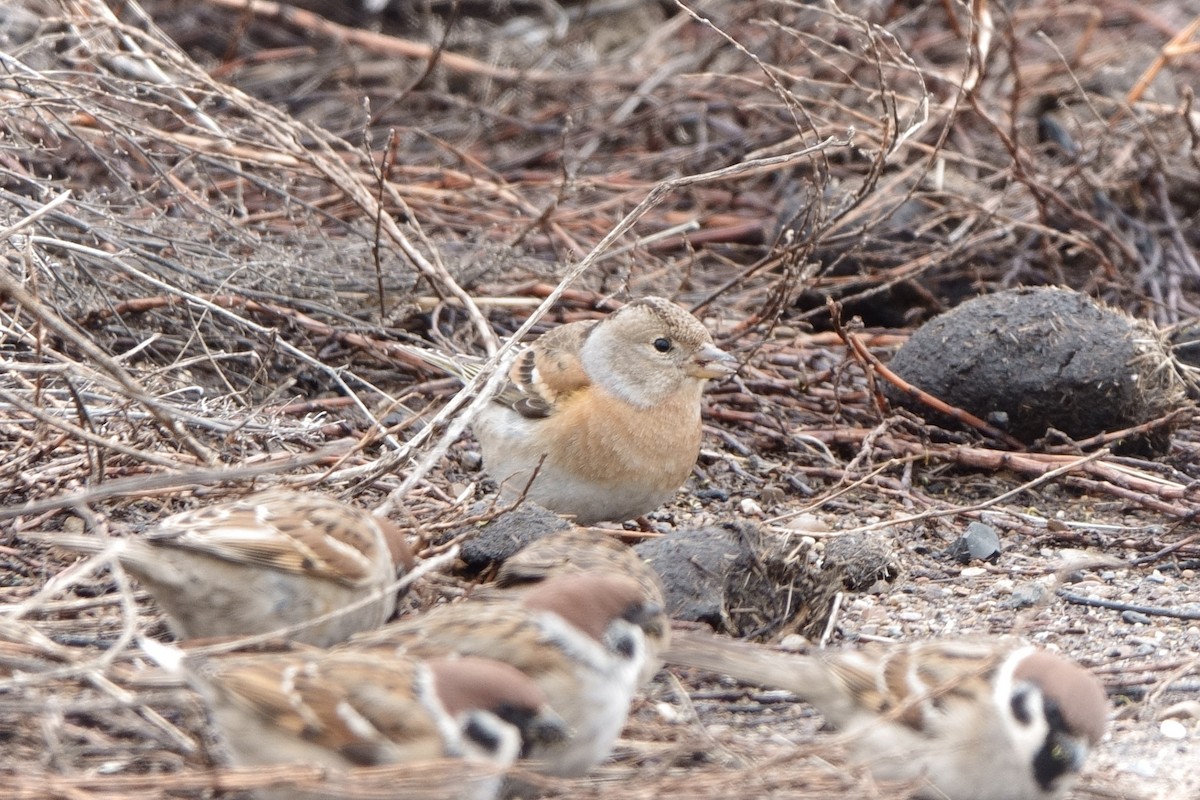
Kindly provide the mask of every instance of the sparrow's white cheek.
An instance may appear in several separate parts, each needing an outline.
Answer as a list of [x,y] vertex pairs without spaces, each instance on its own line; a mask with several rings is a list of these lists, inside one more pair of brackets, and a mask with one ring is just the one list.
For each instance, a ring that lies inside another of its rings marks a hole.
[[1007,704],[1008,712],[1007,726],[1015,748],[1027,764],[1036,760],[1043,749],[1051,729],[1047,722],[1041,692],[1031,684],[1016,684],[1011,690]]

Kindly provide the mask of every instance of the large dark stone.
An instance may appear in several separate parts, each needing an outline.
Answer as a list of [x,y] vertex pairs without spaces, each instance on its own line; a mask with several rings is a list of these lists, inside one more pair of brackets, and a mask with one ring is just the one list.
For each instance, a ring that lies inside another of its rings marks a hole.
[[[917,330],[891,361],[890,368],[907,382],[958,408],[1004,427],[1014,437],[1029,444],[1044,436],[1051,427],[1076,440],[1145,423],[1183,406],[1184,385],[1159,332],[1150,324],[1100,304],[1085,295],[1069,289],[1042,287],[1011,290],[975,298],[932,320]],[[889,398],[942,425],[950,423],[913,397],[888,386]],[[1169,443],[1170,431],[1161,429],[1132,443],[1136,448],[1163,451]]]

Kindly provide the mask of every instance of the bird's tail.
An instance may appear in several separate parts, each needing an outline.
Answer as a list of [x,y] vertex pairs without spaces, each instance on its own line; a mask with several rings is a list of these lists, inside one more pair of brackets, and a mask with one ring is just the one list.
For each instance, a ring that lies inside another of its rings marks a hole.
[[482,365],[475,362],[466,356],[454,356],[431,349],[417,347],[397,342],[391,342],[386,345],[387,354],[408,362],[420,365],[431,366],[459,379],[465,383],[474,378],[482,370]]
[[744,683],[789,691],[806,700],[825,695],[831,676],[813,656],[771,650],[765,647],[693,631],[674,630],[664,658],[668,665],[697,668],[728,676]]
[[119,547],[120,539],[82,534],[48,531],[24,531],[19,534],[21,538],[63,548],[74,552],[90,554],[100,553],[111,547]]

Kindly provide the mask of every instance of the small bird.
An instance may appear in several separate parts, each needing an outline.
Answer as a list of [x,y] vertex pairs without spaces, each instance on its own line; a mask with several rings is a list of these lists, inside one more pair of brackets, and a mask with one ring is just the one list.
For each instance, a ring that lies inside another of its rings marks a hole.
[[663,652],[669,643],[670,627],[662,585],[659,576],[633,549],[608,533],[593,529],[574,528],[546,535],[529,544],[503,562],[496,575],[494,586],[481,586],[471,597],[484,599],[509,595],[523,596],[534,587],[555,576],[580,574],[586,572],[626,576],[637,581],[647,606],[660,609],[660,618],[653,627],[654,633],[647,633],[647,657],[641,680],[642,687],[661,669]]
[[[169,516],[143,536],[105,538],[75,534],[36,532],[22,535],[78,552],[95,553],[110,550],[121,565],[136,576],[166,614],[170,629],[181,639],[258,635],[300,625],[284,635],[295,641],[326,647],[346,639],[355,632],[381,626],[394,612],[397,596],[386,588],[415,563],[401,530],[361,509],[317,494],[277,489]],[[356,604],[360,606],[311,625],[304,624]]]
[[[492,800],[498,792],[506,770],[526,748],[564,740],[569,731],[533,681],[509,665],[480,658],[416,660],[392,656],[365,659],[349,652],[271,653],[197,660],[169,645],[143,639],[143,650],[168,671],[181,676],[202,695],[235,766],[259,766],[294,763],[331,768],[319,786],[259,792],[260,798],[327,798],[349,796],[373,779],[355,768],[400,764],[413,766],[412,786],[387,785],[388,796],[428,796]],[[440,759],[461,759],[468,763],[446,769],[440,777],[415,771],[418,765]]]
[[[482,448],[484,468],[509,496],[525,492],[528,499],[586,526],[601,521],[622,521],[643,515],[666,503],[687,479],[698,458],[701,440],[701,396],[706,379],[724,378],[736,371],[736,359],[716,346],[702,323],[681,307],[664,298],[649,296],[631,302],[601,320],[566,323],[538,337],[518,356],[508,375],[510,382],[476,418],[472,429]],[[405,347],[404,352],[464,378],[474,370],[442,355]]]
[[1062,797],[1072,786],[1091,748],[1099,742],[1106,727],[1107,701],[1098,678],[1071,660],[1031,646],[1002,642],[924,642],[891,646],[870,646],[854,651],[807,654],[784,653],[692,632],[676,631],[666,659],[669,664],[702,668],[749,683],[788,690],[817,708],[832,727],[846,732],[854,757],[881,780],[920,780],[921,786],[914,796],[926,800],[1048,800]]
[[396,656],[425,659],[457,654],[497,660],[517,668],[533,680],[573,731],[567,740],[534,746],[528,754],[531,768],[544,774],[567,777],[579,776],[607,757],[622,729],[646,659],[646,636],[661,636],[662,608],[646,601],[636,580],[602,573],[555,576],[531,588],[520,600],[466,601],[437,607],[417,618],[402,620],[352,638],[338,652],[354,652],[363,660],[374,658],[377,649]]

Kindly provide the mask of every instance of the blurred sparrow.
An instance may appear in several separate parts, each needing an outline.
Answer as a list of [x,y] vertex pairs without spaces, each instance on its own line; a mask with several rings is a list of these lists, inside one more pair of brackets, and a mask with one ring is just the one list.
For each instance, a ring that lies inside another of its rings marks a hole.
[[[413,781],[405,789],[389,783],[390,796],[414,797],[423,791],[432,797],[489,800],[497,795],[505,770],[529,747],[562,740],[568,732],[564,722],[549,706],[536,684],[512,666],[480,658],[435,659],[423,662],[394,656],[365,659],[352,652],[275,653],[196,660],[171,646],[143,639],[142,648],[159,664],[184,677],[202,696],[236,766],[259,766],[292,763],[332,768],[319,787],[259,793],[261,798],[332,798],[372,784],[370,775],[352,768],[399,764],[414,765],[439,759],[463,759],[471,763]],[[493,768],[473,771],[475,763]]]
[[[472,426],[482,450],[485,471],[510,495],[526,491],[530,500],[585,525],[601,521],[621,521],[642,515],[669,501],[689,475],[698,457],[701,440],[701,395],[706,379],[726,377],[735,371],[735,359],[714,345],[711,335],[695,317],[672,302],[658,297],[645,297],[629,303],[602,320],[566,323],[540,336],[519,355],[510,372],[510,384],[478,416]],[[462,376],[473,370],[444,356],[406,347],[404,352]]]
[[363,652],[379,649],[403,657],[432,658],[454,653],[493,659],[516,667],[532,679],[573,731],[567,741],[535,745],[528,754],[535,770],[549,775],[578,776],[607,757],[622,729],[646,659],[646,636],[661,636],[662,608],[646,601],[639,585],[629,578],[595,573],[555,576],[530,589],[520,600],[468,601],[437,607],[417,618],[403,620],[353,638],[338,651],[359,653],[361,659],[376,658]]
[[1013,643],[929,642],[804,655],[778,652],[691,632],[676,631],[666,662],[714,671],[749,683],[786,689],[817,708],[832,727],[846,731],[854,756],[881,780],[923,780],[915,796],[929,800],[1046,800],[1063,796],[1074,782],[1090,750],[1104,734],[1107,705],[1102,685],[1090,672],[1060,655]]
[[273,490],[171,516],[143,536],[110,538],[71,534],[28,534],[32,538],[75,551],[93,553],[110,550],[121,565],[136,576],[166,614],[169,626],[179,638],[246,636],[267,633],[304,623],[361,602],[357,608],[283,634],[296,641],[327,647],[359,631],[381,626],[395,610],[396,593],[386,589],[399,575],[413,566],[413,557],[400,531],[389,522],[358,508],[313,493]]
[[614,574],[632,578],[638,582],[645,603],[660,610],[660,617],[647,636],[647,659],[641,678],[641,685],[645,685],[662,667],[662,653],[669,641],[670,628],[662,586],[658,575],[633,549],[608,533],[581,527],[549,534],[534,541],[503,562],[494,581],[495,590],[488,586],[479,587],[471,597],[485,599],[508,594],[522,596],[545,580],[558,575],[575,575],[585,572]]

